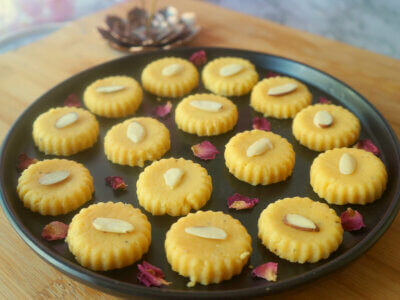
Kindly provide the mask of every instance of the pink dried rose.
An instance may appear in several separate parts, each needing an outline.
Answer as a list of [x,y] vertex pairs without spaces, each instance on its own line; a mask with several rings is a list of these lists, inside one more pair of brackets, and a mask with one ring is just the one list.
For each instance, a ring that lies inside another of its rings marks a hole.
[[41,237],[49,241],[66,239],[65,238],[67,235],[69,226],[68,225],[58,221],[54,221],[48,224],[43,228]]
[[344,212],[342,213],[340,217],[342,226],[345,231],[355,231],[359,230],[365,226],[363,219],[363,216],[357,211],[350,208],[349,208]]
[[228,207],[236,210],[240,210],[249,209],[253,207],[259,202],[259,198],[251,198],[235,193],[235,194],[227,198],[227,201]]
[[271,130],[271,126],[269,122],[266,118],[259,117],[255,117],[253,120],[253,129],[257,129],[262,130],[269,131]]
[[276,281],[277,277],[278,263],[270,262],[263,264],[255,268],[251,273],[254,278],[259,277],[257,278],[262,278],[268,281]]
[[380,151],[376,145],[369,139],[363,139],[365,140],[360,140],[356,143],[354,147],[360,149],[370,152],[377,156],[380,155]]
[[320,97],[318,102],[321,104],[331,104],[332,102],[325,97],[323,96]]
[[66,99],[64,101],[64,106],[75,107],[81,107],[81,103],[77,95],[72,93],[73,94],[68,95]]
[[157,116],[164,118],[165,117],[170,113],[172,108],[172,104],[171,101],[168,101],[165,105],[161,105],[157,106],[154,112]]
[[164,274],[162,270],[156,267],[145,261],[143,261],[142,264],[138,264],[139,273],[137,277],[139,281],[147,287],[154,286],[160,287],[162,285],[167,285],[171,284],[171,283],[164,280]]
[[216,155],[220,153],[214,145],[208,141],[203,141],[202,143],[192,146],[191,148],[195,156],[200,158],[204,160],[210,160],[215,159]]
[[114,191],[115,190],[120,190],[118,189],[124,190],[128,187],[127,186],[123,180],[122,177],[118,176],[109,176],[104,180],[106,180],[106,184],[112,187]]
[[21,172],[28,168],[30,165],[35,163],[39,161],[37,159],[28,157],[26,153],[21,153],[23,154],[18,155],[17,159],[18,159],[17,169]]
[[270,78],[279,76],[279,74],[275,72],[271,71],[268,71],[266,75],[265,74],[265,78]]
[[189,59],[195,66],[199,67],[203,65],[207,62],[206,52],[203,50],[201,50],[194,53],[193,53]]

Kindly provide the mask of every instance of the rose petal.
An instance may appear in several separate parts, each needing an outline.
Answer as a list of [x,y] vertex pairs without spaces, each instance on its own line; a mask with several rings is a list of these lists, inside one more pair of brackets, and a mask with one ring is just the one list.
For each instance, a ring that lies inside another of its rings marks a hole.
[[203,49],[192,54],[190,58],[189,59],[192,63],[198,67],[205,64],[207,61],[206,53]]
[[67,235],[69,226],[68,225],[58,221],[54,221],[48,224],[43,228],[41,236],[45,239],[49,241],[65,239]]
[[331,104],[332,102],[325,97],[323,96],[320,97],[318,102],[321,104]]
[[172,108],[172,104],[171,101],[168,101],[165,105],[161,105],[157,106],[154,112],[157,116],[164,118],[165,117],[170,113]]
[[275,72],[271,71],[268,71],[266,75],[265,74],[265,78],[270,78],[279,76],[279,74]]
[[21,172],[29,167],[30,165],[35,163],[39,161],[37,159],[28,157],[26,153],[21,153],[23,154],[18,155],[17,159],[18,159],[17,169]]
[[204,160],[210,160],[215,159],[216,155],[220,153],[215,146],[208,141],[203,141],[202,143],[194,145],[191,148],[195,156],[200,158]]
[[112,187],[114,191],[115,190],[121,189],[123,190],[127,188],[127,186],[123,180],[122,177],[118,176],[109,176],[104,180],[106,180],[106,184]]
[[259,117],[255,117],[253,120],[253,129],[257,129],[262,130],[269,131],[271,130],[271,126],[268,120],[264,118]]
[[71,94],[67,96],[67,97],[64,101],[64,106],[75,107],[81,107],[81,104],[79,99],[77,95],[75,94]]
[[376,145],[369,139],[363,139],[365,140],[360,140],[356,143],[354,147],[360,149],[370,152],[377,156],[380,155],[380,151]]
[[251,198],[235,193],[235,194],[227,198],[227,203],[229,208],[235,209],[238,210],[249,209],[253,207],[259,202],[259,198]]
[[277,275],[278,263],[270,262],[269,262],[256,267],[251,273],[253,277],[256,277],[265,279],[268,281],[276,281],[277,277]]
[[139,281],[143,284],[148,287],[152,286],[156,286],[158,287],[162,285],[167,285],[171,284],[171,283],[164,280],[164,274],[162,270],[156,267],[145,261],[143,261],[142,264],[138,264],[139,273],[137,277]]
[[341,223],[344,230],[349,231],[354,231],[359,230],[364,227],[365,227],[365,225],[363,221],[363,216],[357,211],[350,208],[349,207],[346,211],[341,214]]

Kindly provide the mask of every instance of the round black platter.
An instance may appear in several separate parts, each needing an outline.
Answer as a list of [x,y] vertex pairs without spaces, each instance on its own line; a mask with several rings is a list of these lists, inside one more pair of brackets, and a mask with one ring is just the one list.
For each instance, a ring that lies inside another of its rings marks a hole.
[[[399,146],[396,136],[390,126],[376,109],[364,98],[348,86],[329,75],[303,64],[279,57],[249,51],[219,48],[205,48],[209,61],[217,57],[228,56],[243,57],[255,64],[261,79],[270,71],[296,78],[308,85],[316,103],[321,95],[328,98],[335,104],[342,105],[355,113],[362,123],[361,138],[369,138],[378,146],[382,153],[380,157],[387,167],[389,182],[383,197],[374,203],[364,206],[351,206],[363,214],[366,227],[358,232],[345,232],[342,245],[329,258],[313,264],[296,264],[280,259],[265,248],[257,237],[257,219],[262,210],[270,203],[282,198],[296,196],[307,196],[314,200],[324,202],[313,192],[309,182],[309,170],[312,160],[319,154],[300,145],[291,134],[291,120],[280,120],[268,118],[272,126],[272,131],[286,138],[293,146],[296,153],[296,162],[293,174],[287,181],[271,185],[254,187],[233,177],[225,167],[223,156],[224,146],[232,136],[239,132],[252,129],[252,117],[261,116],[249,107],[249,95],[231,98],[239,108],[239,120],[234,130],[216,137],[199,137],[179,131],[174,122],[174,113],[161,120],[169,129],[171,134],[171,150],[163,157],[183,157],[199,163],[206,168],[212,177],[213,185],[212,197],[203,210],[220,210],[240,220],[252,236],[253,251],[249,264],[256,266],[269,261],[278,262],[278,279],[275,283],[251,278],[251,269],[246,266],[241,274],[228,281],[207,286],[197,285],[193,288],[186,288],[188,280],[172,271],[166,260],[163,244],[167,230],[179,218],[167,216],[154,217],[143,210],[152,224],[152,245],[143,259],[161,268],[164,272],[167,280],[172,282],[171,286],[159,288],[146,288],[136,280],[138,270],[136,265],[109,272],[94,272],[79,266],[63,241],[48,242],[40,237],[42,228],[51,221],[56,220],[68,223],[78,210],[64,216],[48,217],[33,213],[24,208],[16,193],[17,180],[20,174],[15,168],[17,155],[24,152],[39,159],[52,158],[39,152],[33,143],[31,135],[33,121],[40,114],[53,107],[62,106],[65,98],[71,93],[76,93],[81,99],[85,86],[102,77],[121,74],[131,76],[139,81],[141,72],[148,63],[161,57],[176,56],[187,58],[201,48],[187,48],[174,50],[149,52],[127,56],[84,71],[61,83],[36,100],[17,120],[4,140],[0,158],[0,177],[2,206],[11,224],[28,245],[45,260],[66,274],[84,283],[109,293],[128,296],[187,298],[226,298],[258,296],[288,289],[320,277],[333,271],[354,260],[374,244],[390,225],[399,209],[400,180],[399,175]],[[136,181],[143,168],[116,165],[108,161],[103,152],[103,140],[107,129],[125,119],[109,119],[97,117],[100,123],[100,137],[95,146],[69,158],[85,165],[94,177],[95,189],[94,198],[83,207],[104,201],[127,202],[139,207],[135,191]],[[257,197],[261,200],[252,210],[236,211],[227,209],[226,198],[236,192],[252,197]],[[221,152],[214,161],[205,162],[193,156],[190,147],[204,140],[210,140]],[[155,106],[166,103],[167,98],[158,103],[156,97],[145,92],[143,102],[136,116],[152,116]],[[105,177],[113,175],[122,176],[128,185],[127,191],[115,192],[105,184]],[[329,205],[340,215],[348,206]],[[201,83],[193,93],[206,91]],[[174,110],[181,99],[172,99]]]

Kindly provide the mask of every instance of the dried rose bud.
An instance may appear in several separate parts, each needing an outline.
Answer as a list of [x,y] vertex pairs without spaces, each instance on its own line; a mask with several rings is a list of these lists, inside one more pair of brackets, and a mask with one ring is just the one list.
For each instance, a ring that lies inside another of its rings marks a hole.
[[270,262],[263,264],[255,268],[251,273],[254,278],[259,277],[257,278],[262,278],[268,281],[276,281],[277,277],[278,263]]
[[203,141],[202,143],[194,145],[191,148],[195,156],[200,158],[204,160],[210,160],[215,159],[216,155],[220,153],[215,146],[208,141]]
[[240,210],[249,209],[253,207],[259,202],[259,198],[251,198],[235,193],[235,194],[227,198],[227,201],[228,207],[236,210]]
[[139,273],[137,277],[139,281],[147,287],[154,286],[160,287],[162,285],[167,285],[171,284],[171,283],[164,280],[164,274],[162,270],[156,267],[145,261],[143,261],[142,264],[138,264]]
[[275,72],[271,71],[268,71],[266,75],[265,74],[265,78],[270,78],[279,76],[279,74]]
[[58,221],[54,221],[48,224],[43,228],[41,236],[45,239],[49,241],[65,239],[67,235],[69,226],[68,225]]
[[194,53],[193,53],[189,59],[195,66],[199,67],[203,65],[207,62],[206,52],[203,50],[201,50]]
[[360,149],[370,152],[377,156],[380,155],[380,151],[376,145],[369,139],[363,139],[365,140],[360,140],[356,143],[354,147]]
[[266,118],[256,117],[253,120],[253,129],[265,130],[266,131],[271,131],[271,126],[269,122]]
[[122,177],[118,176],[109,176],[104,180],[106,180],[106,184],[110,186],[115,190],[121,189],[124,190],[128,187],[127,186],[123,180]]
[[323,96],[320,97],[318,102],[321,104],[331,104],[332,102],[325,97]]
[[362,215],[357,211],[350,208],[349,208],[344,212],[342,213],[340,217],[342,226],[345,231],[355,231],[359,230],[365,226]]
[[64,101],[64,106],[75,107],[81,107],[81,104],[79,99],[77,95],[72,93],[73,94],[68,95],[66,99]]
[[26,153],[21,153],[23,154],[18,155],[17,159],[18,159],[17,169],[21,172],[28,168],[30,165],[35,163],[39,161],[37,159],[28,157]]
[[161,105],[157,106],[154,112],[157,116],[164,118],[165,117],[170,113],[172,108],[172,104],[171,101],[168,101],[165,105]]

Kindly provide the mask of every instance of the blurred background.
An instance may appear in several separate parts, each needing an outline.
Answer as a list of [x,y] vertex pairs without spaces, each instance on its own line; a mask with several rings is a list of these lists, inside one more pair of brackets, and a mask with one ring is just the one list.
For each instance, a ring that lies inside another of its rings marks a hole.
[[[197,0],[208,2],[299,29],[320,35],[389,56],[400,59],[400,0],[301,0],[250,0],[246,1],[240,0]],[[32,42],[43,37],[65,25],[67,22],[108,7],[123,2],[129,2],[129,0],[0,0],[0,53],[11,51],[21,46]]]

